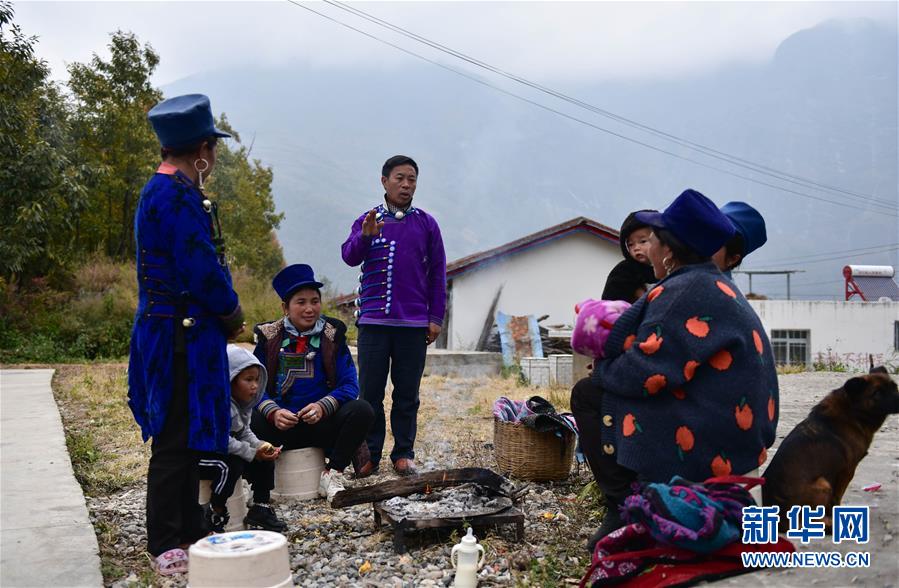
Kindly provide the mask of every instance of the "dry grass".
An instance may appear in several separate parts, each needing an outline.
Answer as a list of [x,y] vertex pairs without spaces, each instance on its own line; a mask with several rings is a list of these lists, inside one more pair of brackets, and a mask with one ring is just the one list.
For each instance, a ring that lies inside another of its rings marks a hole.
[[95,255],[88,259],[74,271],[74,285],[77,293],[102,293],[112,288],[117,287],[130,293],[134,305],[136,306],[137,286],[135,263],[115,261],[99,255]]
[[127,405],[127,384],[126,367],[122,364],[96,364],[92,365],[72,365],[59,367],[54,377],[53,389],[65,426],[67,442],[76,476],[87,494],[91,496],[101,496],[133,485],[144,477],[149,456],[149,447],[143,444],[139,430]]
[[471,392],[474,403],[471,409],[476,414],[492,415],[493,402],[502,395],[515,400],[526,400],[535,395],[541,396],[550,402],[558,412],[570,412],[570,388],[558,386],[539,388],[522,384],[518,379],[511,378],[492,378],[475,382]]

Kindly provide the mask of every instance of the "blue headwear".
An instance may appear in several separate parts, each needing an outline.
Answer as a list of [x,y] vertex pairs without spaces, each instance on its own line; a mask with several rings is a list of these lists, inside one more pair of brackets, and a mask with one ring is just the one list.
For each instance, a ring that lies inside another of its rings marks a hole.
[[759,212],[751,206],[743,202],[736,201],[727,203],[721,208],[721,212],[725,214],[734,226],[736,232],[742,236],[744,244],[744,250],[742,254],[743,258],[766,243],[767,239],[765,221]]
[[653,227],[667,229],[678,239],[697,253],[703,256],[709,257],[719,250],[734,234],[734,226],[712,201],[699,192],[688,188],[678,196],[662,213],[654,212],[637,212],[635,216],[637,220]]
[[162,147],[171,148],[187,147],[197,143],[208,137],[221,137],[226,138],[232,136],[215,127],[209,99],[203,94],[189,94],[171,98],[160,102],[149,111],[148,118],[152,125]]
[[294,264],[284,268],[273,278],[272,283],[273,287],[281,299],[286,301],[295,292],[303,287],[315,288],[319,289],[323,287],[323,283],[316,281],[312,267],[306,264]]

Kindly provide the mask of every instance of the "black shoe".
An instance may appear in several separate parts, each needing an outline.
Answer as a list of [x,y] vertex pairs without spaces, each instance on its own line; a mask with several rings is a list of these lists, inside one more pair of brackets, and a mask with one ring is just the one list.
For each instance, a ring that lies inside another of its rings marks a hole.
[[617,505],[609,507],[607,512],[600,526],[590,539],[586,546],[588,551],[593,554],[596,545],[600,540],[616,530],[624,526],[624,523],[618,511]]
[[203,507],[205,521],[210,531],[217,533],[221,533],[225,532],[225,528],[231,519],[228,511],[226,507],[222,512],[216,512],[208,502]]
[[272,507],[268,505],[260,504],[254,504],[249,510],[244,520],[246,527],[252,529],[260,529],[278,532],[283,532],[287,530],[287,525],[276,516]]

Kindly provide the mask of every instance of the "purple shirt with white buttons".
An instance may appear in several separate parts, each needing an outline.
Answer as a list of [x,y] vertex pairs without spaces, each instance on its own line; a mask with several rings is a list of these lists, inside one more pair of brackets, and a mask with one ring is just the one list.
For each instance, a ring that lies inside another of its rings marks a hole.
[[362,226],[368,210],[354,222],[349,236],[342,246],[342,259],[350,266],[361,265],[356,304],[359,324],[365,324],[410,327],[427,327],[430,322],[442,326],[446,303],[446,259],[440,229],[435,219],[419,208],[411,207],[398,219],[380,204],[377,210],[384,225],[379,236],[371,237],[362,235]]

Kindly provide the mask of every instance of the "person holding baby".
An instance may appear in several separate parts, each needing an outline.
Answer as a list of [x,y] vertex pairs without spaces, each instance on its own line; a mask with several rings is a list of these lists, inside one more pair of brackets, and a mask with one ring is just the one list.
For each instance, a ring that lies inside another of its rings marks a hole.
[[700,482],[715,476],[741,475],[759,468],[775,438],[778,403],[778,385],[771,346],[758,317],[735,285],[719,271],[711,258],[734,234],[734,226],[713,202],[695,190],[686,190],[662,212],[637,212],[634,218],[651,229],[647,255],[658,282],[630,306],[621,301],[587,301],[580,306],[572,342],[574,349],[595,356],[593,375],[578,382],[572,390],[571,407],[580,431],[581,446],[599,486],[607,500],[608,513],[587,547],[591,550],[598,540],[623,525],[618,508],[632,491],[633,482],[668,482],[674,475]]

